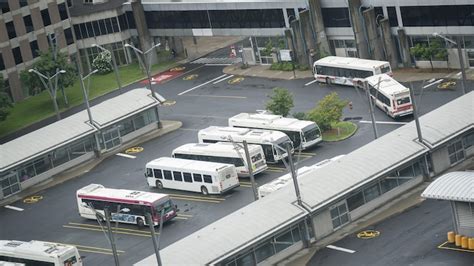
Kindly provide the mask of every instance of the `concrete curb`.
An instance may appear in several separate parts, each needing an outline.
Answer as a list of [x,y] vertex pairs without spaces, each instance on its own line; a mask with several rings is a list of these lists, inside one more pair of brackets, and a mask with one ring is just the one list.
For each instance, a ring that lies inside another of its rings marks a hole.
[[152,131],[124,144],[116,149],[110,151],[98,158],[94,158],[77,166],[55,175],[44,181],[26,189],[12,196],[0,201],[0,206],[4,206],[12,203],[51,187],[55,186],[64,182],[80,176],[93,169],[103,161],[108,158],[114,155],[117,151],[126,149],[141,143],[143,143],[174,131],[178,129],[182,126],[182,122],[178,121],[172,121],[162,120],[162,128]]
[[[308,76],[306,72],[310,73],[310,71],[303,71],[296,70],[296,78],[294,78],[292,72],[283,71],[265,70],[264,69],[265,73],[256,72],[250,67],[246,69],[241,69],[241,63],[228,66],[223,69],[223,73],[228,74],[240,76],[254,77],[283,80],[290,80],[303,79],[312,78],[312,75]],[[288,77],[284,77],[288,75]]]

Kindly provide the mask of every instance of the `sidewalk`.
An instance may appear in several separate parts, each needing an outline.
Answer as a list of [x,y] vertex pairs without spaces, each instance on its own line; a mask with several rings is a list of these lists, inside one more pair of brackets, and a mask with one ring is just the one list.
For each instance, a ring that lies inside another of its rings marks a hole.
[[126,143],[118,148],[102,155],[100,158],[94,158],[87,162],[80,164],[77,166],[53,176],[42,182],[26,189],[12,196],[2,200],[0,200],[0,206],[7,205],[39,192],[45,189],[52,187],[79,176],[86,172],[90,171],[104,160],[116,154],[117,150],[124,150],[129,148],[156,138],[179,129],[183,124],[179,121],[174,121],[162,120],[162,128],[160,129],[154,130],[131,141]]
[[[312,70],[303,71],[295,70],[296,77],[295,78],[292,71],[280,71],[270,70],[270,65],[258,65],[250,66],[246,69],[242,69],[240,64],[224,67],[223,73],[241,76],[259,77],[263,78],[288,80],[299,79],[309,79],[313,78]],[[460,70],[454,69],[455,70],[445,69],[436,69],[432,71],[429,69],[403,68],[393,70],[394,78],[398,81],[403,82],[418,81],[443,78],[454,79],[460,79]],[[466,75],[468,80],[474,80],[474,69],[466,69]]]

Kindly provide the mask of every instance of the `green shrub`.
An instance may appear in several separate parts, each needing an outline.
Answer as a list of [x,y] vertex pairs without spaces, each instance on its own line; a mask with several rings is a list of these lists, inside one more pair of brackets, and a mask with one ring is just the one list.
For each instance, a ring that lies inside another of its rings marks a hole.
[[301,120],[308,120],[307,115],[305,112],[297,112],[292,114],[293,118],[295,118]]

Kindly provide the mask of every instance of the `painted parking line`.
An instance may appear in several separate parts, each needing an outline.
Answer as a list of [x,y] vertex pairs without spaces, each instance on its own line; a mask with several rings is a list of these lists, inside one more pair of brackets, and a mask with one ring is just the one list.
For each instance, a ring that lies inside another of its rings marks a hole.
[[331,245],[330,245],[326,246],[326,247],[331,249],[340,251],[344,252],[351,253],[351,254],[356,252],[356,251],[344,248]]
[[266,171],[275,172],[281,173],[286,172],[286,168],[274,167],[268,167]]
[[23,211],[24,209],[18,207],[7,205],[3,207],[5,207],[6,208],[17,211]]
[[[119,227],[114,227],[116,226],[112,227],[112,232],[118,234],[131,235],[136,236],[147,237],[151,237],[149,231],[147,230],[142,230],[130,229]],[[63,225],[64,228],[75,229],[85,230],[90,231],[103,232],[102,228],[106,229],[105,228],[98,225],[79,223],[69,222],[68,225]],[[158,232],[154,234],[158,235]]]
[[[92,253],[95,253],[109,255],[113,255],[112,250],[107,248],[94,247],[94,246],[79,245],[68,243],[59,243],[65,245],[70,245],[74,246],[80,251]],[[126,252],[122,250],[121,250],[117,250],[118,256]]]
[[309,82],[304,85],[304,86],[308,86],[316,82],[317,80],[316,79],[314,80]]
[[188,96],[197,97],[201,97],[218,98],[222,98],[239,99],[247,99],[247,97],[243,96],[234,96],[218,95],[206,95],[190,94],[185,95]]
[[226,80],[230,78],[234,77],[234,75],[230,75],[230,76],[225,77],[212,83],[212,84],[216,84]]
[[194,196],[178,194],[168,194],[172,199],[185,200],[201,202],[218,203],[220,203],[226,199],[223,198],[212,197],[204,196]]
[[306,152],[295,152],[295,155],[301,154],[299,155],[313,156],[318,155],[316,153]]
[[193,87],[189,89],[178,94],[178,96],[180,96],[184,94],[189,92],[206,85],[222,78],[226,76],[227,76],[227,74],[223,74],[225,75],[222,75],[218,77],[206,82],[199,85]]
[[[252,183],[250,182],[245,181],[241,181],[239,182],[241,187],[251,188],[252,187]],[[255,182],[255,186],[258,186],[258,183]]]
[[423,89],[425,89],[432,86],[437,84],[443,81],[443,79],[438,79],[440,80],[433,81],[433,82],[428,84],[424,86],[423,85]]
[[136,158],[136,156],[122,153],[118,153],[115,155],[127,158],[134,159]]
[[205,64],[205,66],[229,66],[233,64],[228,63],[207,63],[209,64]]
[[[407,122],[400,122],[384,121],[376,121],[376,124],[383,124],[400,125],[404,125],[409,123]],[[359,123],[372,124],[372,122],[371,121],[361,120],[360,119]]]
[[474,253],[474,250],[465,249],[458,247],[453,244],[451,244],[447,241],[438,246],[439,249],[453,250],[456,251],[467,252]]

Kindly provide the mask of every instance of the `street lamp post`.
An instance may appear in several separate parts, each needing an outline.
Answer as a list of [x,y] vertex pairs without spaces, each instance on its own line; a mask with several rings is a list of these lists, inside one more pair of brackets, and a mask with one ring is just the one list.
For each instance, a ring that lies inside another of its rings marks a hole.
[[433,35],[434,37],[438,37],[443,39],[448,42],[454,45],[456,45],[459,59],[462,76],[462,80],[461,85],[462,83],[463,94],[466,94],[466,77],[464,61],[463,52],[462,54],[461,45],[462,43],[461,36],[457,36],[456,41],[453,40],[448,38],[445,36],[436,32],[434,32]]
[[255,180],[252,167],[251,160],[249,153],[247,142],[245,139],[243,142],[243,148],[245,153],[247,164],[248,171],[250,179],[252,184],[252,188],[254,196],[254,200],[257,201],[258,199],[258,195],[257,190],[255,184]]
[[158,266],[162,266],[162,263],[159,251],[160,246],[160,242],[162,231],[163,224],[164,208],[162,208],[160,212],[160,222],[158,235],[159,235],[157,240],[156,237],[154,227],[154,225],[151,214],[149,213],[146,214],[150,230],[151,236],[153,243],[155,251],[155,254],[157,261]]
[[[49,75],[47,76],[39,72],[38,70],[34,69],[29,69],[29,73],[34,73],[38,75],[43,85],[53,99],[53,103],[56,114],[57,120],[61,119],[59,111],[59,108],[56,99],[58,78],[59,74],[63,74],[67,72],[64,70],[59,70],[57,67],[56,72],[53,76],[50,77]],[[55,86],[53,87],[51,79],[55,79]]]
[[[92,115],[90,108],[90,105],[88,97],[88,91],[85,89],[84,80],[88,78],[92,75],[99,71],[98,70],[94,70],[91,72],[83,77],[83,76],[80,72],[80,85],[83,93],[84,101],[86,105],[87,115],[88,113],[89,123],[92,125],[90,126],[94,126],[94,123]],[[100,150],[100,145],[99,141],[98,136],[97,134],[94,134],[94,136],[96,144],[97,154],[99,154]]]
[[92,47],[96,47],[105,52],[107,52],[111,53],[112,62],[116,79],[117,81],[118,88],[120,93],[122,92],[122,87],[118,70],[115,57],[113,51],[110,51],[101,46],[97,44],[93,44]]
[[[378,133],[376,125],[374,110],[374,102],[371,98],[370,94],[369,85],[367,81],[364,81],[363,83],[364,89],[368,98],[372,124],[373,125],[374,137],[376,140],[378,137]],[[380,81],[379,79],[378,85],[380,85]]]

